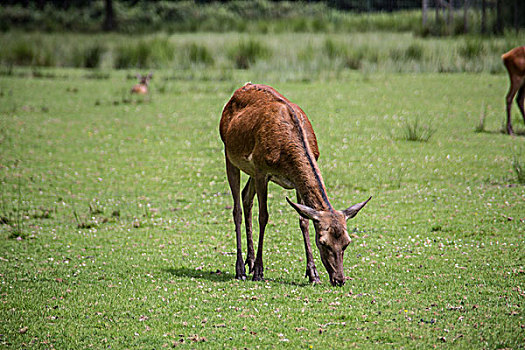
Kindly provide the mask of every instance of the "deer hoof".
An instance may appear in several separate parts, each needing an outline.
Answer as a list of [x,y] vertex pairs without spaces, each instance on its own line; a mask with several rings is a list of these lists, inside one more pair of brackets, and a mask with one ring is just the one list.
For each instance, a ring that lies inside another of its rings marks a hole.
[[308,277],[310,282],[311,283],[316,284],[321,283],[321,281],[318,274],[316,269],[315,268],[307,268],[305,275],[305,277]]
[[243,280],[243,281],[247,279],[247,277],[244,273],[244,275],[236,275],[236,276],[235,278],[239,280]]
[[262,281],[263,279],[263,272],[264,270],[262,266],[258,264],[255,264],[253,270],[253,281]]
[[238,259],[237,258],[236,267],[236,277],[234,278],[241,280],[246,280],[246,274],[244,266],[242,260]]

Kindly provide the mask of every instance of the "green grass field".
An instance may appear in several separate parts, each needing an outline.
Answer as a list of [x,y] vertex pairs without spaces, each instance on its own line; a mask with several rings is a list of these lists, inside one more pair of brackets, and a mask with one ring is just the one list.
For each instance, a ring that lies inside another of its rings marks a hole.
[[[500,132],[504,119],[504,98],[508,82],[505,74],[402,74],[340,70],[305,79],[283,79],[280,70],[164,70],[154,71],[150,98],[129,97],[135,71],[107,71],[101,76],[86,70],[57,68],[32,70],[15,67],[11,74],[0,76],[0,302],[0,343],[2,348],[222,348],[431,348],[520,348],[524,347],[525,188],[516,171],[525,164],[525,136],[509,137]],[[235,89],[247,81],[270,84],[306,111],[317,134],[321,155],[319,164],[333,205],[340,209],[373,195],[373,199],[349,225],[353,240],[345,254],[345,275],[351,277],[343,288],[331,287],[316,248],[314,254],[323,284],[311,286],[304,277],[304,250],[296,213],[284,199],[295,194],[270,185],[270,218],[265,241],[265,282],[235,281],[234,228],[218,125],[222,108]],[[416,122],[434,132],[427,142],[406,141],[404,131]],[[522,136],[525,128],[514,106],[514,127]],[[483,118],[483,132],[474,131]]]

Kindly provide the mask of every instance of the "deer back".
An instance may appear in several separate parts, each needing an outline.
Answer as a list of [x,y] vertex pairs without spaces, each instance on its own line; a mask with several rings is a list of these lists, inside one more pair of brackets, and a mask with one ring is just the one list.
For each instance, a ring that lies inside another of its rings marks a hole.
[[263,85],[247,84],[235,92],[224,108],[220,124],[220,134],[225,147],[228,158],[242,170],[253,176],[255,166],[261,171],[277,175],[284,172],[289,173],[289,168],[299,161],[298,155],[304,152],[305,146],[313,158],[318,160],[319,154],[316,137],[310,122],[302,109],[288,100],[271,87]]
[[525,76],[525,46],[520,46],[522,47],[517,47],[513,49],[502,55],[502,59],[505,66],[510,74],[516,74],[520,76]]
[[148,89],[147,85],[141,84],[137,84],[132,88],[131,92],[133,93],[140,94],[146,94],[148,93]]
[[333,209],[326,194],[326,189],[316,161],[319,155],[316,137],[310,122],[302,109],[288,100],[272,88],[264,85],[248,84],[236,91],[224,109],[220,125],[220,134],[225,146],[226,156],[231,163],[252,177],[263,174],[270,180],[288,189],[295,188],[308,206],[317,209]]

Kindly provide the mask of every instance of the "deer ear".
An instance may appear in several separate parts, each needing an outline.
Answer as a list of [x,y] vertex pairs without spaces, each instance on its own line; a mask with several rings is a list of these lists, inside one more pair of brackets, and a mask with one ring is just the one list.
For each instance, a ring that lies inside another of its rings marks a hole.
[[346,220],[350,219],[356,216],[359,211],[365,206],[372,197],[372,195],[370,198],[365,201],[354,205],[342,211],[345,216]]
[[304,218],[309,219],[315,221],[319,221],[320,216],[318,211],[309,207],[305,205],[293,203],[287,196],[286,199],[291,206]]
[[154,73],[150,72],[147,77],[150,79],[152,78],[153,74]]

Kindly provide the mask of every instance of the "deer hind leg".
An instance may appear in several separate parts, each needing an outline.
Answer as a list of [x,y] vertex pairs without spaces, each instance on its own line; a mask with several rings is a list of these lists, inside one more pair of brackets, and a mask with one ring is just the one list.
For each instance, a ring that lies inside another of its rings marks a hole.
[[[320,279],[314,262],[309,233],[309,220],[300,216],[299,221],[300,228],[303,235],[304,242],[306,255],[306,270],[305,277],[309,278],[310,283],[320,283]],[[299,204],[304,204],[298,192],[297,195],[297,200]]]
[[513,135],[512,120],[511,121],[512,100],[513,102],[515,96],[523,82],[523,79],[515,78],[511,78],[511,85],[508,92],[506,96],[506,105],[507,119],[507,123],[506,127],[508,135]]
[[252,213],[253,201],[255,194],[255,187],[253,178],[250,177],[244,188],[242,192],[242,200],[245,223],[247,242],[247,257],[245,263],[249,269],[249,273],[252,273],[253,271],[255,259],[252,228]]
[[518,106],[523,118],[525,124],[525,112],[524,108],[525,92],[525,82],[523,82],[521,87],[519,88],[516,100]]
[[246,274],[242,254],[241,230],[242,218],[242,212],[240,200],[240,170],[231,163],[226,156],[226,166],[227,176],[233,199],[233,217],[235,225],[237,251],[236,266],[236,273],[235,278],[237,279],[246,280]]
[[253,281],[259,281],[263,279],[263,245],[265,228],[268,221],[267,199],[268,183],[268,178],[264,175],[256,175],[254,180],[255,182],[255,190],[257,195],[259,207],[259,235],[257,255],[254,263],[253,274]]

